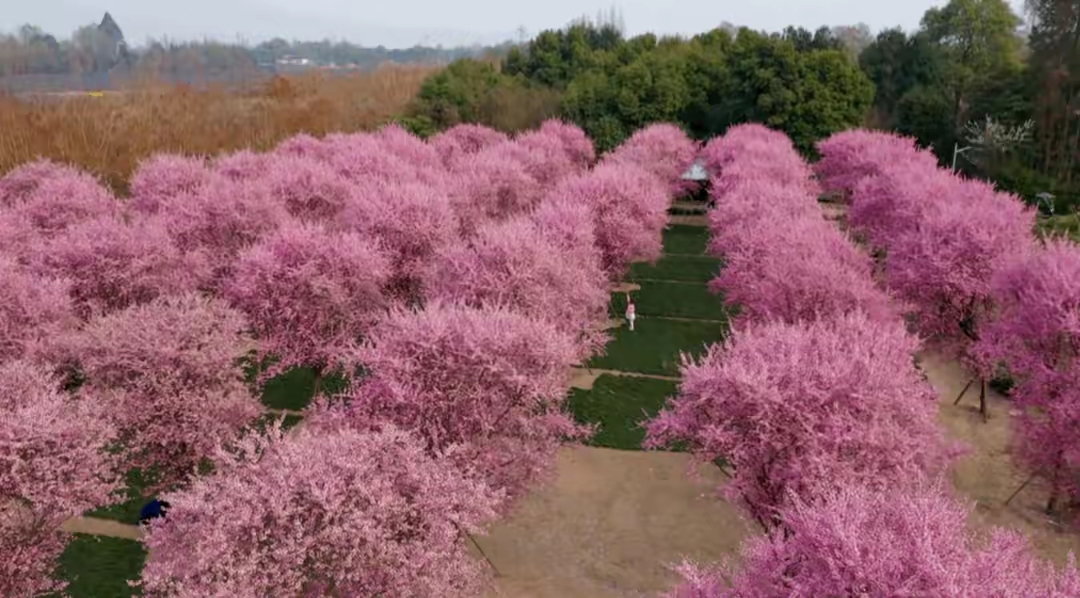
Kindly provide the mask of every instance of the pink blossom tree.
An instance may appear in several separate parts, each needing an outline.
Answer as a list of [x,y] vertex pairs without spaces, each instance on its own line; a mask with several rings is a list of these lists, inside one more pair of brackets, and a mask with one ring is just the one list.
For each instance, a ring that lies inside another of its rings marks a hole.
[[391,260],[375,245],[358,234],[332,232],[317,224],[287,223],[258,244],[243,252],[236,262],[232,276],[224,285],[223,294],[233,305],[246,314],[258,341],[260,358],[275,357],[278,363],[263,372],[265,380],[294,366],[311,366],[318,373],[343,364],[351,348],[386,311],[387,301],[384,291],[391,275]]
[[703,463],[721,459],[735,467],[734,480],[723,492],[738,502],[767,530],[783,524],[777,515],[792,491],[811,499],[826,487],[859,482],[876,488],[891,488],[939,473],[956,453],[936,423],[937,403],[932,389],[915,367],[912,357],[919,345],[898,322],[880,322],[856,313],[794,324],[775,322],[735,329],[726,343],[712,346],[701,360],[684,362],[679,393],[655,419],[647,423],[647,445],[656,448],[684,442]]
[[35,359],[51,352],[50,347],[58,337],[77,328],[80,322],[76,316],[69,293],[69,285],[67,281],[38,276],[21,267],[11,259],[0,255],[0,363],[21,356]]
[[109,503],[113,492],[120,486],[116,458],[105,450],[115,441],[115,433],[106,420],[103,406],[92,401],[76,399],[61,391],[58,380],[43,367],[23,360],[0,361],[0,405],[4,413],[0,427],[0,592],[3,596],[36,596],[63,590],[66,584],[52,576],[69,537],[60,531],[60,525],[68,518]]
[[[16,180],[9,183],[9,197],[15,198],[9,208],[21,217],[26,224],[43,237],[53,238],[74,226],[96,218],[119,215],[121,211],[120,203],[98,180],[88,174],[66,167],[58,167],[47,162],[34,165],[24,171],[18,171],[11,174]],[[35,173],[40,178],[32,183],[23,178]]]
[[319,222],[332,222],[338,218],[354,192],[356,185],[334,171],[332,167],[312,157],[286,156],[278,156],[267,164],[268,169],[261,181],[266,187],[271,197],[282,204],[295,217],[306,221]]
[[619,146],[603,157],[602,164],[630,164],[649,171],[667,184],[673,197],[679,197],[693,191],[698,184],[694,181],[682,180],[682,176],[694,163],[700,150],[698,144],[676,125],[668,123],[658,123],[639,129]]
[[646,170],[630,164],[606,164],[597,167],[588,173],[565,180],[550,192],[548,198],[567,197],[589,206],[593,212],[597,242],[602,254],[602,264],[610,277],[617,278],[624,274],[632,261],[645,261],[654,262],[659,259],[662,249],[662,232],[667,223],[667,210],[670,204],[670,197],[664,183]]
[[396,123],[391,123],[381,128],[374,136],[385,151],[399,159],[406,164],[418,170],[431,171],[442,171],[445,167],[443,161],[437,149]]
[[141,161],[132,175],[130,183],[131,198],[130,202],[133,209],[144,214],[155,214],[162,206],[175,200],[179,197],[194,194],[215,178],[215,172],[208,166],[205,158],[185,156],[173,154],[159,154]]
[[453,168],[459,158],[465,155],[475,154],[488,147],[509,141],[509,137],[504,133],[485,126],[472,124],[459,124],[443,131],[430,138],[428,142],[438,153],[446,166]]
[[713,192],[716,197],[721,197],[735,185],[746,180],[770,180],[780,185],[796,187],[815,197],[820,193],[819,185],[812,177],[812,171],[795,149],[791,139],[783,133],[756,123],[745,123],[731,127],[723,136],[712,139],[702,150],[701,159],[713,179]]
[[877,174],[881,168],[890,165],[903,164],[925,172],[936,170],[938,165],[937,158],[928,150],[918,148],[916,139],[886,132],[861,129],[853,129],[837,133],[821,141],[816,145],[821,157],[814,167],[826,192],[846,198],[863,179]]
[[204,284],[210,276],[210,268],[202,254],[181,252],[171,239],[165,226],[155,219],[138,219],[129,225],[119,217],[105,216],[75,226],[48,242],[33,258],[31,270],[42,276],[64,278],[72,280],[71,295],[78,313],[84,318],[95,312],[107,312],[150,301],[157,297],[194,290]]
[[[990,282],[996,269],[1011,256],[1028,252],[1033,244],[1034,213],[1015,197],[994,192],[990,187],[976,187],[965,189],[974,197],[969,201],[948,201],[928,204],[917,223],[907,234],[895,236],[886,248],[885,273],[887,284],[903,300],[914,306],[914,318],[918,331],[941,347],[969,361],[968,350],[978,340],[983,323],[993,310],[993,299]],[[984,381],[980,395],[980,413],[987,418]]]
[[1080,392],[1076,381],[1080,379],[1080,247],[1066,240],[1050,241],[1008,262],[997,271],[991,283],[991,293],[996,310],[993,317],[984,327],[973,352],[983,378],[989,377],[997,365],[1004,364],[1017,382],[1009,396],[1022,413],[1014,420],[1013,452],[1030,471],[1047,479],[1051,490],[1046,511],[1054,513],[1062,496],[1080,505],[1080,437],[1076,432],[1080,427]]
[[84,175],[75,168],[46,159],[40,159],[19,165],[0,178],[0,208],[9,208],[21,204],[31,197],[45,182],[66,179],[74,179]]
[[478,153],[463,155],[456,160],[450,175],[448,193],[459,220],[462,235],[472,236],[479,227],[490,221],[499,221],[529,212],[537,205],[542,195],[541,185],[526,169],[519,160],[501,150],[501,145]]
[[607,339],[601,327],[607,316],[607,306],[610,298],[603,273],[595,259],[576,259],[584,254],[567,248],[566,244],[548,235],[527,219],[515,219],[504,223],[483,227],[469,243],[459,243],[437,255],[426,272],[424,283],[429,300],[464,303],[473,307],[508,306],[528,316],[546,320],[574,339],[581,360],[600,351]]
[[549,196],[530,214],[530,218],[544,237],[566,251],[574,254],[573,261],[597,274],[597,280],[604,277],[600,264],[601,254],[596,242],[596,232],[591,209],[588,205],[581,203],[570,197]]
[[230,180],[237,181],[252,181],[260,179],[266,171],[269,162],[273,161],[273,155],[264,153],[257,153],[250,150],[241,150],[236,152],[218,156],[211,163],[212,170]]
[[207,183],[197,191],[165,205],[156,215],[179,249],[185,252],[198,252],[207,257],[213,268],[212,288],[218,289],[223,281],[229,277],[233,264],[241,252],[261,241],[292,218],[284,204],[275,200],[263,185],[256,182],[220,178]]
[[887,296],[873,284],[871,260],[856,248],[845,235],[823,218],[814,198],[799,187],[758,179],[749,179],[730,188],[709,214],[711,238],[709,252],[724,259],[725,266],[709,285],[713,292],[723,293],[726,302],[739,306],[739,318],[759,321],[774,318],[792,322],[821,315],[845,313],[859,309],[876,318],[886,320],[898,317]]
[[587,436],[588,429],[577,425],[563,407],[569,390],[570,368],[577,362],[572,339],[550,324],[502,308],[488,307],[480,309],[435,303],[418,312],[397,310],[372,331],[357,356],[368,374],[348,400],[346,419],[361,427],[388,420],[401,428],[414,431],[427,449],[437,455],[453,445],[461,445],[455,460],[474,469],[489,485],[515,499],[525,494],[534,482],[552,470],[557,448],[565,442]]
[[365,237],[377,240],[390,257],[392,265],[391,295],[408,303],[417,304],[423,299],[423,274],[431,260],[458,240],[458,223],[448,195],[444,191],[421,183],[376,181],[364,186],[345,207],[340,219],[341,226],[346,230],[353,231]]
[[375,135],[367,133],[329,134],[324,141],[325,153],[318,158],[340,175],[354,183],[363,185],[377,179],[391,182],[410,180],[439,187],[446,184],[446,173],[444,169],[434,167],[429,163],[427,168],[418,164],[433,158],[429,153],[425,159],[426,149],[415,144],[422,143],[419,139],[387,139],[387,135]]
[[196,480],[189,489],[164,496],[171,506],[167,518],[151,521],[145,541],[149,556],[138,585],[147,598],[254,598],[266,596],[413,596],[468,597],[480,595],[489,582],[486,570],[468,554],[462,538],[465,533],[475,533],[493,516],[491,491],[461,475],[460,470],[428,455],[417,439],[388,425],[378,432],[347,430],[313,433],[302,427],[288,437],[272,426],[266,438],[246,437],[235,455],[221,454],[216,473]]
[[862,596],[873,598],[920,596],[931,598],[1066,598],[1080,593],[1080,576],[1073,555],[1064,570],[1039,560],[1023,535],[997,527],[981,537],[967,531],[965,524],[971,508],[941,494],[935,487],[917,488],[902,492],[842,486],[824,493],[819,501],[796,498],[781,513],[787,529],[747,540],[743,545],[741,568],[728,563],[704,567],[686,561],[679,569],[685,582],[667,594],[666,598],[816,598],[826,596]]
[[80,391],[92,400],[106,406],[123,444],[126,465],[158,473],[158,487],[167,487],[185,480],[218,443],[230,440],[262,413],[262,407],[244,382],[241,360],[256,346],[247,332],[248,325],[242,314],[218,299],[208,299],[193,293],[162,298],[93,319],[67,342],[69,351],[81,369],[86,381]]
[[555,138],[560,142],[565,153],[574,167],[578,169],[586,169],[592,166],[596,159],[596,152],[594,144],[583,129],[571,123],[558,119],[547,119],[541,125],[537,131],[542,135]]

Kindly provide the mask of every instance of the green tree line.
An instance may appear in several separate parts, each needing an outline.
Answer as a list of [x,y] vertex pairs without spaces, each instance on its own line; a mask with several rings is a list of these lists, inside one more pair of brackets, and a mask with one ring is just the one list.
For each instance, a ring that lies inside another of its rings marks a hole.
[[691,37],[624,36],[614,24],[578,22],[562,30],[543,31],[528,43],[511,49],[500,63],[463,59],[427,80],[405,122],[424,133],[466,122],[477,122],[513,131],[558,114],[584,128],[603,150],[615,146],[641,125],[659,121],[678,122],[695,138],[708,138],[739,122],[758,121],[787,132],[802,151],[812,155],[814,142],[836,131],[861,125],[912,135],[934,150],[944,164],[989,179],[1035,203],[1044,192],[1055,198],[1040,203],[1045,210],[1070,211],[1080,202],[1080,103],[1080,5],[1073,0],[1028,0],[1024,20],[1003,0],[952,0],[925,12],[918,30],[887,29],[874,36],[854,28],[822,28],[812,32],[792,26],[776,34],[726,26]]

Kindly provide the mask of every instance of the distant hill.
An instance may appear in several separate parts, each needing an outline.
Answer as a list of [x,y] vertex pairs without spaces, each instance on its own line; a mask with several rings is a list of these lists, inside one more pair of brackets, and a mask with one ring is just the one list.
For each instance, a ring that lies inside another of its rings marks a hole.
[[316,41],[289,41],[277,38],[252,46],[214,42],[151,43],[143,47],[134,47],[128,44],[116,19],[107,11],[99,24],[84,26],[72,33],[69,39],[61,40],[33,26],[25,25],[14,34],[0,36],[0,91],[17,92],[109,89],[137,77],[195,85],[206,83],[244,83],[284,73],[294,73],[317,69],[331,73],[344,73],[373,69],[385,63],[408,64],[444,64],[463,57],[503,56],[515,45],[510,41],[497,45],[448,48],[420,46],[404,49],[359,46],[348,42]]

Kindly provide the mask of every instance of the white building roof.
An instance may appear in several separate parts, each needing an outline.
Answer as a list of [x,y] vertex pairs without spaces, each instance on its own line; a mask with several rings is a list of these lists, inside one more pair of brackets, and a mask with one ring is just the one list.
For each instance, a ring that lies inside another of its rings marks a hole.
[[681,179],[685,180],[702,181],[708,180],[708,173],[700,159],[698,159],[686,172],[682,174]]

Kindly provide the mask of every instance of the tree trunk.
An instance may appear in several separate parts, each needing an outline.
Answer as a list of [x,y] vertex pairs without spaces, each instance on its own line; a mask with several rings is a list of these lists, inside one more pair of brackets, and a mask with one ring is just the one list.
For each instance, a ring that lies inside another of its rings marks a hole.
[[960,393],[954,402],[954,406],[959,404],[959,403],[975,380],[974,379],[970,379]]
[[323,377],[323,374],[325,370],[325,366],[314,369],[315,375],[313,386],[312,400],[316,399],[320,394]]
[[986,383],[985,379],[980,379],[980,412],[985,423],[988,419],[988,413],[986,397]]
[[1046,508],[1046,514],[1051,515],[1056,513],[1059,494],[1059,481],[1064,452],[1060,450],[1056,457],[1053,472],[1050,479],[1051,485],[1051,491]]

